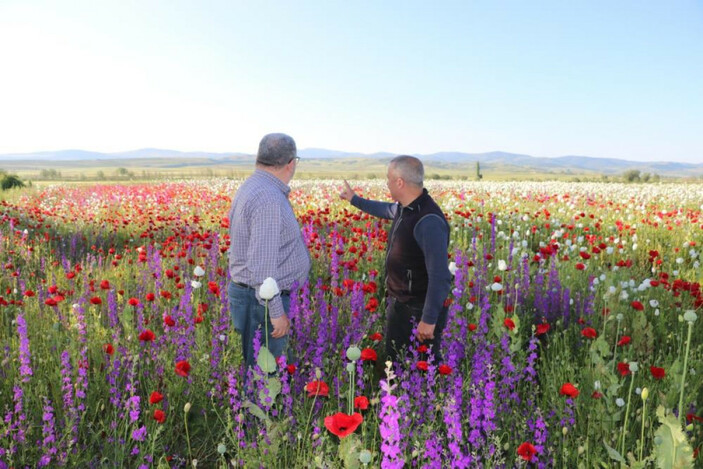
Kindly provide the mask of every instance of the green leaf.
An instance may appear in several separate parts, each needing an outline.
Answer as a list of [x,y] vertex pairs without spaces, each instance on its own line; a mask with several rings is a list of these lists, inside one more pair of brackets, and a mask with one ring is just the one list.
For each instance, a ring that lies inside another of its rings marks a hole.
[[261,346],[257,358],[257,365],[266,373],[272,373],[276,371],[276,361],[273,355],[266,346]]
[[263,421],[269,421],[269,419],[261,408],[252,402],[247,400],[241,405],[248,409],[251,414]]
[[275,377],[269,377],[267,383],[266,390],[261,389],[259,397],[262,404],[267,396],[271,399],[271,404],[273,402],[281,391],[282,386],[279,378]]
[[361,467],[361,464],[359,459],[359,455],[361,448],[361,444],[360,437],[355,434],[351,434],[341,439],[338,449],[338,455],[341,460],[342,458],[343,464],[345,469],[357,469]]
[[682,468],[693,467],[693,450],[688,442],[687,437],[682,428],[678,419],[671,413],[666,411],[662,405],[657,408],[656,414],[661,424],[655,433],[655,438],[654,453],[658,467],[671,468]]
[[609,356],[611,352],[610,348],[603,335],[601,335],[594,340],[593,340],[589,349],[592,355],[597,355],[601,358],[605,358]]
[[627,463],[626,462],[626,461],[620,453],[615,449],[611,447],[604,441],[603,442],[603,443],[607,451],[610,458],[614,460],[623,464]]

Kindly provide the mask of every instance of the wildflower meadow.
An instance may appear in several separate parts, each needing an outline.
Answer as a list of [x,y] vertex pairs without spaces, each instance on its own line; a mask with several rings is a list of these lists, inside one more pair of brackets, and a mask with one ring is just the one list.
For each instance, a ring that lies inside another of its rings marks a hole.
[[[314,264],[308,281],[291,296],[292,325],[289,356],[273,362],[260,352],[256,368],[243,367],[238,334],[232,329],[227,302],[228,209],[240,180],[211,179],[126,185],[57,185],[4,192],[0,207],[0,468],[46,467],[491,468],[694,467],[703,441],[703,336],[701,329],[702,292],[703,194],[699,185],[538,182],[430,182],[428,189],[442,207],[452,228],[449,260],[454,280],[440,362],[423,346],[414,346],[405,363],[394,366],[383,362],[384,289],[383,265],[389,222],[365,215],[338,198],[341,181],[293,181],[290,198]],[[363,197],[388,200],[382,180],[353,183]]]

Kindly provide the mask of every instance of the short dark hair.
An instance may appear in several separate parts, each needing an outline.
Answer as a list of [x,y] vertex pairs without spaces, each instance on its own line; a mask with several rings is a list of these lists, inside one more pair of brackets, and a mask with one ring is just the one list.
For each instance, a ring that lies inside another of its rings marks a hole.
[[297,150],[295,142],[290,136],[282,133],[272,133],[264,136],[260,142],[256,160],[256,163],[266,166],[281,167],[287,164],[297,156]]
[[414,184],[420,187],[423,187],[424,171],[424,167],[421,161],[416,157],[405,155],[401,155],[394,158],[390,161],[390,166],[396,174],[398,176],[408,183]]

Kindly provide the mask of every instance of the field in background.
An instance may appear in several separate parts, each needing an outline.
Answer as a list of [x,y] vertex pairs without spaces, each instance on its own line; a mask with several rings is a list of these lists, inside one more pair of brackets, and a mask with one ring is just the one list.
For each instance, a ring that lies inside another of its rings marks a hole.
[[[186,158],[179,159],[152,158],[142,159],[71,161],[11,161],[0,161],[0,169],[17,175],[24,180],[33,182],[48,181],[114,181],[119,182],[174,179],[211,178],[222,177],[238,179],[248,176],[253,169],[253,160],[237,159],[225,160]],[[326,159],[301,159],[296,178],[305,179],[343,178],[359,180],[385,178],[388,158],[344,158]],[[546,180],[612,182],[626,179],[626,174],[600,174],[597,167],[590,171],[578,169],[537,169],[506,165],[483,165],[479,168],[483,181],[530,180]],[[477,180],[476,163],[458,164],[454,163],[425,162],[426,179]],[[647,174],[645,182],[670,181],[703,181],[699,175],[662,176]]]

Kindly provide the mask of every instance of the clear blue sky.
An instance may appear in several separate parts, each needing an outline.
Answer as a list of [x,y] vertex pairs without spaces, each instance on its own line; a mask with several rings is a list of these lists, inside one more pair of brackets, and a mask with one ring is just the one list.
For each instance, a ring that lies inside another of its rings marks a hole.
[[0,0],[0,153],[69,149],[120,151],[149,147],[183,150],[254,152],[262,135],[275,130],[291,134],[302,149],[312,147],[361,152],[430,153],[441,151],[483,152],[497,150],[541,156],[581,155],[629,159],[703,162],[703,1],[468,1],[445,2],[411,1],[68,1]]

